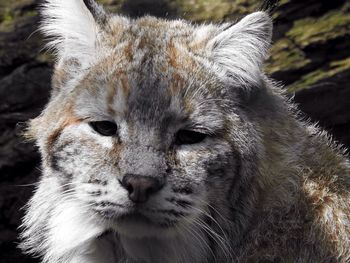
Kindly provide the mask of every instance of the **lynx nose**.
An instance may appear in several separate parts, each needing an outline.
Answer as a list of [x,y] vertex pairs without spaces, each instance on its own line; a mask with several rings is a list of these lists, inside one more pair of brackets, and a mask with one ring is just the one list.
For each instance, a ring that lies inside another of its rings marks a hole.
[[156,178],[148,176],[139,175],[131,174],[126,174],[123,178],[121,182],[121,185],[128,191],[130,200],[131,200],[136,203],[142,203],[146,202],[151,195],[157,192],[162,188],[164,184],[164,180],[160,178]]

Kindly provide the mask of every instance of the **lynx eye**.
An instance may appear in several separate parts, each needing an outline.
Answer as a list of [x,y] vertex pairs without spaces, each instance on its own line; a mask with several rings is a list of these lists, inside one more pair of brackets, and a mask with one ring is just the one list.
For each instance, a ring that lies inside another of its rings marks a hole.
[[117,126],[114,122],[106,121],[97,121],[95,122],[90,122],[89,125],[98,133],[103,136],[112,136],[116,135],[118,127]]
[[200,133],[195,131],[187,130],[181,130],[176,134],[176,138],[175,143],[178,145],[194,144],[202,142],[207,136],[206,134]]

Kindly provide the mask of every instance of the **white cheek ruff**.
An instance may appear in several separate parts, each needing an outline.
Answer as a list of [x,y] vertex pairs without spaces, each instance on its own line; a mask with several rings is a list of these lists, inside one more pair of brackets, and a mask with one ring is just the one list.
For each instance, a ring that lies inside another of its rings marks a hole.
[[53,258],[59,258],[63,255],[73,254],[78,251],[81,253],[81,249],[104,231],[103,225],[98,223],[97,219],[87,211],[81,203],[73,200],[68,200],[61,203],[54,209],[48,224],[49,234],[48,242],[52,249],[51,253]]
[[[49,177],[43,178],[35,194],[29,203],[28,209],[24,218],[22,228],[23,230],[21,248],[27,252],[43,256],[43,262],[48,263],[63,263],[82,262],[86,263],[95,262],[88,259],[95,253],[94,248],[96,245],[96,238],[106,231],[106,227],[94,214],[89,211],[88,207],[78,200],[71,197],[64,197],[61,186],[58,179],[53,174]],[[100,261],[104,263],[109,261]]]

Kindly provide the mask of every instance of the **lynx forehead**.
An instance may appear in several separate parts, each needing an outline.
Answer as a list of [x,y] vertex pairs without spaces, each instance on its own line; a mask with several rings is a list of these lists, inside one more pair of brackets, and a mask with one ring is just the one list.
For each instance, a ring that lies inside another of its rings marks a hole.
[[27,135],[35,140],[42,156],[43,175],[24,216],[21,249],[40,257],[47,263],[99,262],[106,263],[126,262],[167,263],[215,263],[272,261],[307,262],[346,262],[350,260],[349,231],[349,162],[325,135],[314,127],[298,120],[293,106],[284,97],[279,87],[265,76],[262,69],[271,40],[272,22],[267,13],[259,11],[247,16],[235,24],[220,24],[194,25],[183,20],[171,21],[149,17],[134,19],[108,14],[92,0],[46,0],[42,7],[42,31],[50,40],[48,46],[55,51],[57,58],[52,84],[53,88],[50,101],[40,116],[30,122]]

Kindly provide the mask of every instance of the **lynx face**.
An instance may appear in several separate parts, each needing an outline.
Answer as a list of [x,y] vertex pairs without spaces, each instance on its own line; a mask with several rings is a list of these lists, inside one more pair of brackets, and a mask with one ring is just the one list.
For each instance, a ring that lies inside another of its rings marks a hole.
[[[54,181],[57,187],[55,200],[73,200],[84,211],[96,220],[107,231],[111,230],[128,237],[159,237],[192,234],[194,227],[207,228],[207,219],[219,216],[225,219],[233,208],[230,201],[237,190],[237,181],[246,180],[240,171],[240,161],[257,148],[256,142],[247,138],[255,131],[249,123],[242,100],[246,93],[263,86],[263,75],[260,70],[268,48],[271,35],[271,20],[264,12],[258,12],[248,16],[234,26],[230,24],[194,26],[184,21],[169,21],[148,17],[133,20],[117,16],[108,15],[92,1],[71,0],[67,1],[50,0],[44,5],[43,14],[45,19],[41,30],[53,40],[49,43],[56,51],[58,59],[53,80],[52,98],[42,115],[32,121],[29,133],[36,139],[43,157],[44,177]],[[35,196],[32,207],[27,216],[27,225],[31,224],[30,213],[35,213]],[[56,220],[49,230],[59,224]]]
[[[172,59],[166,51],[171,43],[163,42],[164,50],[159,55],[151,53],[146,46],[144,49],[133,48],[131,52],[140,59],[131,61],[129,66],[120,55],[114,55],[91,67],[71,91],[70,100],[63,117],[69,124],[54,131],[55,138],[49,136],[48,164],[53,174],[61,180],[62,186],[71,197],[79,199],[84,206],[98,214],[104,222],[121,233],[134,236],[153,235],[162,235],[178,231],[182,226],[192,224],[208,213],[209,206],[219,202],[225,203],[225,198],[217,199],[220,193],[227,192],[234,178],[237,164],[234,146],[226,136],[229,122],[224,106],[230,103],[225,96],[213,73],[205,71],[195,59],[191,59],[193,73],[187,72],[185,67],[180,64],[175,69],[168,61]],[[148,45],[157,45],[156,41],[149,40]],[[163,68],[172,70],[166,73]],[[135,41],[131,39],[127,46]]]

